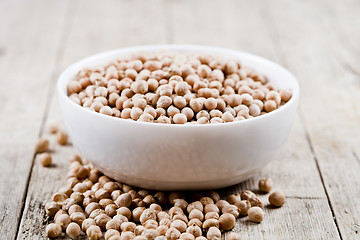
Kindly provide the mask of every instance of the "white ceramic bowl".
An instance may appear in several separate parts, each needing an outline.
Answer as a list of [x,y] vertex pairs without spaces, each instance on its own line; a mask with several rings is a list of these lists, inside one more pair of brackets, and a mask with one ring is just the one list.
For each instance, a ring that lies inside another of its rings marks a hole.
[[[299,94],[299,86],[293,75],[277,64],[261,57],[233,50],[214,47],[187,45],[155,45],[126,48],[101,53],[84,59],[68,67],[60,76],[58,82],[58,95],[64,119],[73,143],[80,153],[96,166],[103,173],[119,181],[135,186],[157,190],[180,190],[213,189],[229,186],[245,180],[262,168],[270,161],[286,140],[297,109]],[[279,88],[290,88],[294,92],[291,100],[279,109],[264,115],[250,119],[230,123],[197,125],[188,124],[184,125],[149,123],[139,122],[111,117],[88,110],[74,103],[67,97],[66,88],[67,83],[74,78],[78,71],[84,67],[102,65],[122,55],[140,51],[156,51],[164,49],[182,52],[201,52],[212,53],[227,58],[235,58],[241,60],[243,64],[251,67],[264,74]]]

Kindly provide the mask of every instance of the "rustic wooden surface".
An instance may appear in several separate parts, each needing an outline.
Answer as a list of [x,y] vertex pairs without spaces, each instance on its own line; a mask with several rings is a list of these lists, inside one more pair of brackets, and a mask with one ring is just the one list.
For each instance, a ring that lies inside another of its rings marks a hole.
[[[66,1],[26,0],[0,1],[0,98],[1,102],[0,125],[0,239],[45,239],[44,230],[46,222],[42,205],[64,182],[68,156],[75,151],[70,145],[62,147],[55,144],[55,139],[45,130],[49,123],[62,123],[55,91],[56,78],[65,67],[77,60],[100,51],[140,44],[185,43],[221,46],[251,52],[279,62],[295,74],[301,85],[301,99],[299,112],[287,143],[274,161],[249,180],[236,186],[221,190],[225,194],[247,188],[256,189],[257,180],[263,176],[270,176],[275,180],[276,186],[287,194],[287,204],[279,209],[266,208],[267,217],[262,224],[253,224],[241,217],[234,231],[240,232],[244,239],[360,239],[360,72],[358,68],[360,61],[360,0],[337,1],[333,0],[312,1],[260,0],[251,1],[241,0],[217,1],[201,0],[197,1],[183,0],[132,1],[120,0],[105,1],[85,0]],[[55,167],[41,168],[34,153],[34,143],[39,135],[50,139]]]

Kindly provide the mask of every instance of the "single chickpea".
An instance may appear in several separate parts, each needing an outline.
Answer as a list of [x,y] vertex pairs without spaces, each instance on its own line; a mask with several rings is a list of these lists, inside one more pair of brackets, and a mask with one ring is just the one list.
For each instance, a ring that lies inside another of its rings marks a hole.
[[251,192],[253,191],[248,190],[244,190],[241,194],[241,199],[243,200],[247,200],[252,197],[257,195],[254,194],[256,193]]
[[46,226],[46,236],[50,238],[56,238],[60,236],[62,232],[62,227],[58,224],[54,223],[50,223],[50,224]]
[[92,211],[96,210],[97,209],[101,209],[101,205],[100,204],[96,202],[91,202],[93,203],[89,203],[85,208],[85,213],[88,215],[90,215]]
[[138,225],[134,230],[135,235],[138,236],[142,234],[142,231],[143,233],[146,229],[144,226]]
[[156,121],[157,123],[170,124],[171,124],[171,122],[170,118],[169,118],[165,116],[160,116]]
[[56,202],[50,201],[45,204],[45,210],[48,217],[54,217],[56,213],[60,210],[60,206]]
[[291,99],[292,95],[292,90],[290,89],[281,89],[280,88],[279,93],[281,97],[281,101],[286,102],[287,102]]
[[206,213],[204,218],[206,219],[204,220],[211,219],[219,219],[219,214],[216,212],[208,212],[209,213]]
[[160,222],[162,219],[170,219],[170,215],[166,212],[164,211],[160,211],[157,215],[157,218]]
[[167,115],[170,117],[174,117],[174,115],[180,113],[180,110],[177,108],[171,105],[171,106],[168,107],[167,111]]
[[224,213],[220,216],[219,221],[219,225],[222,230],[227,231],[233,229],[235,227],[236,219],[233,214],[228,213]]
[[269,201],[273,206],[280,207],[285,203],[285,196],[283,192],[279,191],[276,191],[270,194],[268,199]]
[[154,92],[156,91],[159,86],[159,83],[156,79],[150,78],[147,80],[148,86],[148,90]]
[[123,222],[128,222],[128,220],[125,216],[121,215],[116,215],[112,218],[115,220],[119,221],[120,222],[120,226]]
[[138,120],[143,113],[143,110],[137,107],[133,107],[131,110],[130,115],[133,120]]
[[43,167],[49,167],[52,163],[52,158],[50,154],[45,152],[43,154],[42,152],[39,156],[39,161]]
[[[127,231],[126,232],[122,232],[121,234],[121,238],[119,238],[116,236],[119,240],[131,240],[135,238],[135,234],[133,232]],[[117,240],[113,238],[115,237],[115,236],[112,237],[108,240]]]
[[180,220],[176,220],[172,222],[169,229],[174,228],[176,229],[181,233],[185,232],[187,228],[187,226],[185,222]]
[[173,101],[175,106],[180,109],[184,108],[187,104],[187,102],[185,98],[181,96],[176,96]]
[[58,130],[58,125],[54,123],[50,123],[52,124],[49,124],[48,129],[49,127],[49,131],[51,134],[55,134]]
[[121,224],[120,228],[122,232],[128,231],[133,232],[135,230],[136,226],[136,224],[132,222],[125,222]]
[[157,226],[156,230],[159,236],[156,238],[163,237],[164,237],[165,240],[166,240],[165,233],[166,235],[166,231],[170,228],[169,227],[165,225],[162,225],[158,227]]
[[260,179],[258,184],[259,190],[266,193],[270,192],[273,186],[273,180],[269,178],[262,178],[264,179]]
[[121,118],[127,119],[131,118],[131,109],[129,108],[127,108],[122,111],[121,112]]
[[132,214],[132,218],[134,222],[138,222],[140,221],[140,217],[143,212],[145,209],[145,207],[135,207],[137,208],[133,209]]
[[143,115],[142,113],[138,119],[138,121],[145,122],[152,122],[154,121],[154,117],[150,114],[148,113],[143,113]]
[[131,89],[134,93],[145,94],[147,91],[148,93],[148,83],[144,80],[138,80],[134,82],[131,85]]
[[143,231],[141,235],[148,239],[149,240],[154,240],[158,235],[157,231],[154,229],[147,229]]
[[71,220],[70,216],[67,214],[62,214],[58,216],[57,217],[55,221],[55,223],[59,224],[64,231],[65,231],[68,225],[70,224]]
[[94,219],[88,218],[84,220],[82,224],[82,229],[85,233],[86,232],[88,228],[92,225],[96,225],[96,223]]
[[195,225],[201,228],[203,223],[198,219],[197,218],[193,218],[195,219],[191,219],[188,223],[188,227],[189,226]]
[[263,208],[257,207],[251,207],[248,211],[249,220],[253,222],[261,223],[260,222],[264,220],[265,212],[261,209]]
[[140,217],[140,219],[139,219],[141,224],[144,224],[146,221],[151,219],[156,220],[157,217],[155,211],[151,209],[145,209],[142,213]]
[[203,236],[198,236],[200,237],[195,238],[195,240],[207,240],[207,238]]
[[112,229],[108,229],[105,233],[105,237],[104,235],[105,240],[108,240],[114,236],[119,236],[120,238],[120,232],[118,230]]
[[103,235],[101,230],[99,226],[94,225],[90,225],[86,231],[86,233],[89,239],[92,240],[96,240],[101,239]]
[[180,220],[186,223],[187,225],[188,223],[188,217],[187,219],[186,215],[178,214],[176,215],[174,215],[172,219],[173,221],[178,220]]
[[73,212],[70,216],[70,218],[72,222],[76,222],[77,224],[82,225],[83,222],[86,218],[85,214],[82,212]]
[[189,105],[193,111],[197,113],[198,112],[203,109],[203,105],[204,105],[203,101],[199,99],[191,99],[189,103]]
[[56,136],[57,138],[57,142],[61,145],[66,145],[68,141],[68,135],[64,132],[58,131]]
[[42,153],[48,150],[49,146],[49,141],[47,139],[39,138],[35,146],[35,152],[38,153]]
[[146,221],[143,225],[145,228],[150,229],[157,229],[159,225],[157,221],[152,219],[150,219]]
[[163,64],[159,61],[151,60],[147,61],[143,64],[144,69],[148,69],[150,71],[155,71],[161,69],[162,65]]
[[212,227],[220,228],[219,227],[219,220],[217,219],[207,219],[203,222],[202,227],[205,231],[207,231]]
[[[158,213],[162,211],[162,207],[158,204],[154,203],[155,202],[155,198],[154,201],[154,202],[150,204],[149,209],[152,209],[158,216]],[[151,196],[153,195],[149,195],[147,196]]]
[[187,118],[185,114],[179,113],[178,113],[174,115],[173,120],[175,124],[183,124],[187,122]]
[[165,85],[161,85],[160,88],[159,86],[156,92],[158,94],[161,96],[166,96],[170,97],[171,96],[173,91],[173,87],[169,84],[163,84]]
[[[189,218],[190,220],[196,218],[200,220],[201,221],[203,221],[204,217],[203,213],[197,209],[193,209],[189,214]],[[206,206],[205,207],[206,209]]]
[[259,116],[261,112],[260,107],[256,104],[254,103],[249,106],[249,111],[250,115],[254,117]]
[[276,106],[279,106],[281,102],[281,98],[280,94],[276,91],[275,90],[271,90],[271,91],[267,93],[265,98],[268,102],[268,100],[273,100],[276,104]]
[[177,82],[175,88],[175,93],[180,96],[183,96],[188,93],[189,89],[189,86],[187,82]]
[[250,203],[252,207],[257,206],[261,208],[263,208],[263,204],[259,198],[255,195],[249,198],[248,199],[248,200]]
[[226,112],[223,114],[222,115],[221,119],[225,122],[232,122],[234,121],[234,117],[230,112]]
[[191,108],[187,107],[186,107],[182,109],[181,112],[181,113],[185,115],[188,121],[190,121],[194,116],[194,112]]
[[172,99],[170,97],[166,96],[161,96],[157,102],[157,107],[160,108],[164,108],[164,109],[169,107],[172,103]]
[[184,232],[186,233],[183,233],[181,234],[179,239],[182,240],[195,240],[195,238],[192,234],[188,233]]
[[106,231],[107,230],[113,229],[119,231],[120,229],[120,225],[121,227],[122,222],[117,219],[110,219],[106,224],[105,229],[106,227]]
[[66,231],[67,235],[72,239],[76,239],[81,233],[81,231],[80,226],[76,223],[73,222],[71,223],[67,226]]
[[239,202],[240,203],[234,204],[238,207],[239,211],[239,214],[243,216],[246,215],[247,215],[248,211],[248,210],[251,206],[250,202],[247,200],[243,200]]
[[117,209],[116,213],[119,215],[123,215],[124,216],[128,218],[126,219],[130,219],[132,214],[130,209],[126,207],[119,207],[121,208]]
[[200,236],[202,235],[202,231],[200,227],[195,224],[190,226],[189,226],[186,231],[188,233],[192,234],[195,238]]
[[229,206],[224,206],[222,210],[223,213],[229,213],[233,215],[235,216],[233,217],[237,218],[239,215],[239,211],[237,206],[233,205],[227,205]]
[[107,215],[105,213],[101,213],[94,218],[94,219],[97,225],[102,229],[106,229],[106,226],[107,222],[111,220],[111,218]]
[[131,205],[132,199],[131,195],[128,193],[124,193],[122,194],[115,200],[115,204],[119,207],[129,207]]
[[71,165],[72,162],[80,162],[78,163],[82,164],[82,160],[80,156],[76,154],[72,154],[69,158],[68,161]]
[[231,204],[235,205],[241,201],[241,198],[239,193],[235,193],[237,194],[232,194],[228,196],[227,201]]
[[218,209],[222,210],[223,207],[227,205],[231,205],[225,200],[219,200],[216,202],[216,207],[217,205]]
[[80,83],[81,82],[75,81],[70,81],[68,85],[67,84],[67,88],[68,94],[77,93],[81,91],[82,87]]
[[218,228],[214,227],[210,227],[208,231],[206,237],[207,235],[207,239],[212,240],[220,240],[221,238],[221,232]]

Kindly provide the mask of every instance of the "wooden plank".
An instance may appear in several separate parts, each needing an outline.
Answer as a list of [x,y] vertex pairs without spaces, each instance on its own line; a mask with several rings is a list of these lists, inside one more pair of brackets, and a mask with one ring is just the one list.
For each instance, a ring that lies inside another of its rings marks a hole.
[[[350,68],[359,65],[360,59],[357,50],[358,46],[352,43],[360,42],[359,27],[352,19],[358,19],[358,14],[360,7],[358,1],[327,2],[309,1],[299,1],[290,9],[287,1],[272,3],[271,12],[274,26],[277,30],[286,61],[290,68],[299,78],[302,84],[302,103],[301,114],[306,125],[311,147],[322,177],[337,226],[343,239],[358,239],[360,235],[360,193],[359,189],[360,179],[359,173],[360,169],[359,153],[360,139],[360,107],[355,103],[359,101],[359,75]],[[281,8],[289,9],[285,13]],[[292,31],[295,24],[297,31]],[[319,14],[320,9],[326,10]],[[343,36],[344,30],[347,35]]]
[[[276,159],[265,168],[261,173],[257,174],[251,179],[237,186],[225,190],[225,193],[236,192],[246,189],[256,189],[257,182],[261,175],[275,178],[276,188],[281,189],[285,192],[288,198],[287,204],[283,208],[277,209],[266,208],[267,217],[262,224],[253,224],[247,221],[247,218],[242,218],[238,221],[235,231],[240,232],[244,239],[278,239],[279,237],[293,239],[339,239],[339,237],[317,167],[307,140],[306,132],[300,118],[297,118],[288,142]],[[174,43],[190,42],[201,44],[208,44],[237,49],[255,53],[279,61],[283,58],[280,46],[268,22],[267,15],[268,9],[274,6],[268,6],[262,1],[227,1],[226,3],[219,1],[198,1],[194,2],[176,1],[173,6],[174,28]],[[266,196],[260,197],[267,203]],[[183,17],[183,12],[187,12],[187,17]],[[195,20],[188,16],[197,16]],[[285,6],[289,8],[295,8],[295,6]],[[284,8],[278,8],[285,13]]]
[[60,40],[60,36],[65,17],[67,1],[51,1],[38,0],[34,1],[0,1],[0,86],[0,100],[2,104],[0,118],[0,212],[0,234],[2,239],[11,239],[15,237],[21,213],[34,154],[34,146],[41,128],[50,81],[56,60],[56,55]]
[[[81,58],[102,51],[132,45],[159,43],[165,43],[165,31],[162,6],[160,1],[109,1],[105,4],[95,1],[84,0],[79,2],[74,13],[73,23],[69,29],[69,34],[64,51],[63,61],[60,63],[56,72],[60,72],[64,67]],[[43,136],[49,138],[52,142],[54,151],[52,154],[56,167],[46,168],[41,167],[36,158],[31,177],[23,217],[21,221],[19,232],[18,239],[45,239],[45,227],[47,223],[43,208],[45,202],[51,199],[52,194],[58,190],[65,182],[65,178],[67,171],[67,160],[70,155],[76,151],[70,146],[59,146],[55,144],[55,137],[44,131]],[[61,124],[63,130],[62,119],[56,96],[51,99],[51,104],[45,125],[56,122]],[[139,8],[138,5],[144,5],[144,8]],[[96,18],[93,16],[105,16]],[[51,92],[55,93],[54,87]]]

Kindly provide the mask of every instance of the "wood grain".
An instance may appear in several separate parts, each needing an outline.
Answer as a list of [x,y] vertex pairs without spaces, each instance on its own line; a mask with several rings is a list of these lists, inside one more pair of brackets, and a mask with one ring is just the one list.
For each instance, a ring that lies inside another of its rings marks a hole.
[[[0,235],[2,239],[12,239],[16,234],[19,220],[21,216],[24,196],[27,190],[28,178],[31,173],[34,153],[34,145],[41,130],[41,124],[43,120],[50,81],[55,66],[57,50],[60,44],[60,37],[67,7],[67,1],[60,1],[51,3],[47,1],[37,0],[32,2],[26,1],[0,1],[0,46],[2,50],[0,56],[0,100],[2,104],[0,118],[0,228]],[[22,24],[25,20],[27,24]]]
[[[266,218],[262,224],[253,224],[245,218],[240,218],[234,231],[241,233],[243,239],[358,239],[360,235],[360,174],[360,106],[360,71],[358,67],[360,60],[360,20],[359,16],[360,2],[356,0],[287,1],[283,0],[227,1],[213,0],[209,1],[171,0],[144,1],[109,0],[101,3],[94,0],[60,1],[32,0],[0,1],[0,100],[2,104],[0,118],[0,234],[3,239],[45,239],[44,229],[47,222],[43,209],[44,202],[65,182],[67,159],[74,150],[71,145],[59,147],[46,128],[50,123],[57,122],[64,129],[56,96],[55,85],[56,78],[63,69],[74,61],[98,52],[132,45],[170,43],[206,44],[236,49],[251,52],[279,62],[295,74],[302,88],[299,113],[286,145],[272,162],[252,178],[238,185],[220,190],[223,196],[246,189],[256,190],[258,178],[267,176],[274,179],[276,188],[284,191],[288,200],[284,208],[274,209],[266,206]],[[38,163],[33,148],[38,135],[50,139],[54,166],[44,169]],[[259,195],[262,200],[267,204],[267,195]]]
[[[262,176],[268,176],[274,178],[278,188],[283,190],[288,197],[287,205],[280,209],[266,208],[267,216],[263,224],[258,225],[248,222],[247,218],[241,218],[238,222],[235,231],[240,232],[244,239],[275,239],[281,236],[297,239],[338,239],[339,237],[332,215],[317,167],[307,140],[306,131],[299,118],[295,122],[293,131],[287,144],[275,160],[266,167],[263,171],[244,183],[226,190],[225,194],[231,192],[238,192],[247,188],[256,189],[257,181]],[[189,15],[197,15],[201,6],[208,5],[207,11],[203,12],[194,25],[191,19],[181,17],[175,13],[174,39],[180,42],[187,41],[187,36],[191,35],[191,40],[197,43],[223,46],[255,53],[280,62],[283,58],[282,47],[274,34],[268,21],[267,13],[272,6],[265,5],[265,1],[242,1],[230,1],[225,5],[220,1],[212,1],[209,5],[204,2],[197,1],[191,12],[186,2],[175,2],[178,13],[188,11]],[[266,196],[262,196],[263,201],[267,202]],[[206,29],[198,33],[197,29]],[[238,9],[243,9],[240,15]],[[221,17],[217,17],[221,11]]]
[[[73,12],[69,17],[73,18],[69,30],[65,48],[63,50],[64,54],[63,58],[56,71],[59,73],[64,67],[81,58],[101,51],[131,45],[138,44],[165,43],[165,37],[162,14],[161,1],[156,1],[146,3],[142,2],[145,6],[142,11],[138,10],[139,1],[109,1],[106,5],[102,4],[97,1],[87,1],[79,1]],[[35,160],[25,204],[24,213],[20,224],[19,233],[16,239],[45,239],[45,235],[46,217],[44,213],[44,203],[51,199],[52,194],[56,192],[66,181],[67,165],[67,160],[71,154],[76,152],[71,145],[65,146],[60,146],[56,144],[55,137],[50,134],[47,130],[47,126],[51,123],[60,123],[61,129],[65,130],[65,126],[62,125],[62,121],[60,109],[56,97],[52,97],[50,108],[44,125],[45,129],[43,136],[51,140],[54,146],[52,155],[54,166],[50,168],[44,168]],[[98,14],[105,16],[112,16],[98,19],[92,17]],[[135,11],[144,18],[136,18],[132,13]],[[57,95],[53,86],[51,95]],[[151,22],[145,21],[152,18]],[[63,234],[62,238],[68,239]],[[120,10],[123,14],[117,14]],[[130,34],[131,31],[135,31],[134,33]]]
[[[342,239],[357,239],[360,235],[360,192],[357,187],[360,183],[359,173],[360,167],[358,156],[358,151],[360,144],[360,108],[353,103],[359,100],[358,94],[359,86],[359,81],[350,81],[352,73],[341,61],[338,56],[343,56],[347,59],[354,59],[354,54],[356,54],[347,42],[342,41],[341,33],[333,31],[335,25],[348,17],[352,13],[349,7],[346,12],[334,10],[343,8],[344,3],[332,3],[331,8],[337,14],[337,18],[325,11],[320,17],[318,10],[323,4],[311,1],[299,2],[292,9],[285,0],[275,5],[270,11],[272,16],[275,31],[277,31],[285,57],[284,62],[298,77],[302,85],[301,115],[307,132],[310,146],[322,177],[333,215]],[[280,6],[290,9],[285,15],[283,11],[279,11]],[[355,34],[351,37],[360,40],[359,34]],[[297,31],[290,31],[296,23]],[[349,2],[349,6],[355,7]],[[304,20],[304,14],[306,14],[306,20]]]

